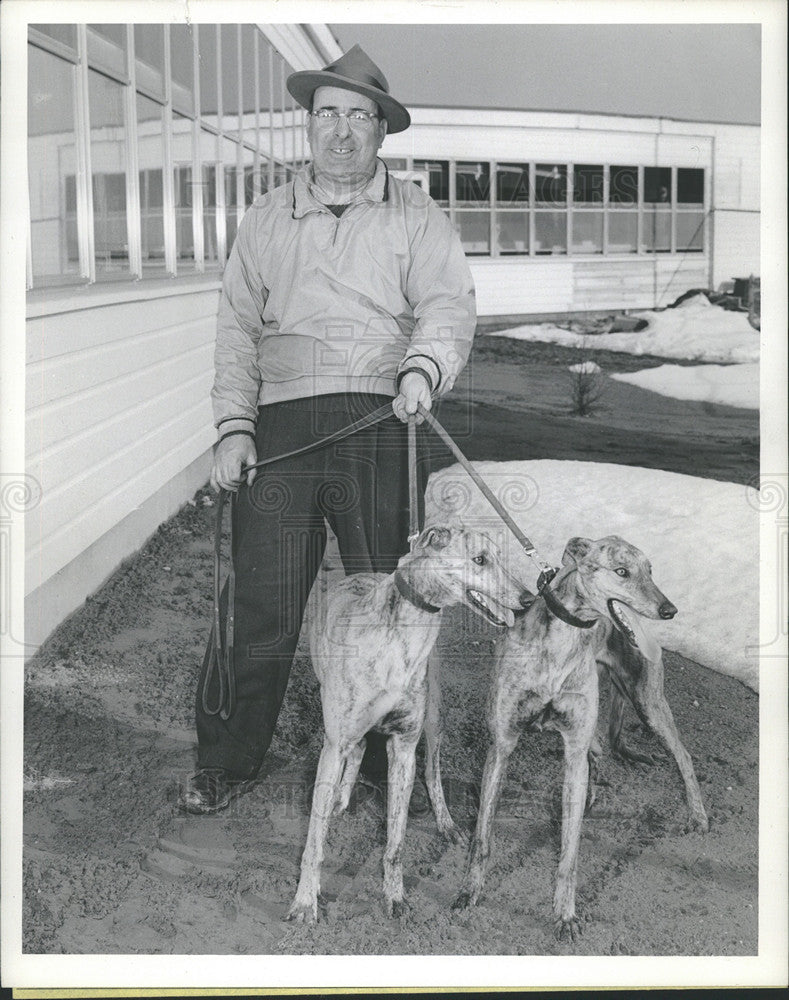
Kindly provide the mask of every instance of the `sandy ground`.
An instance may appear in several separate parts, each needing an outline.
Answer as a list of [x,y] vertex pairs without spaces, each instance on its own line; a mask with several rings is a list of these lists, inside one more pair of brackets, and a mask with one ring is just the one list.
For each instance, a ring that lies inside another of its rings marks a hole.
[[[524,735],[510,763],[485,895],[476,909],[457,913],[449,907],[463,876],[465,849],[443,843],[430,818],[409,822],[404,869],[410,909],[400,921],[386,919],[380,897],[380,863],[384,837],[381,802],[360,790],[354,809],[331,826],[324,867],[322,922],[309,928],[282,922],[295,888],[321,734],[318,690],[305,649],[297,656],[277,735],[259,784],[221,817],[183,817],[172,808],[176,789],[195,764],[192,713],[198,667],[210,620],[213,516],[210,494],[200,493],[54,635],[28,665],[25,720],[24,949],[27,953],[260,954],[434,954],[745,955],[757,952],[758,698],[742,684],[674,654],[666,655],[666,692],[686,746],[693,758],[712,825],[707,836],[687,832],[682,784],[673,762],[630,766],[603,755],[596,802],[583,827],[577,899],[586,922],[584,936],[574,946],[554,942],[549,915],[558,848],[558,801],[563,751],[557,734]],[[598,413],[585,419],[568,415],[567,366],[581,359],[575,349],[480,338],[458,402],[444,403],[440,416],[471,459],[563,458],[623,462],[747,483],[758,472],[758,420],[755,412],[668,399],[628,385],[610,382]],[[449,806],[460,826],[472,830],[486,737],[482,713],[495,630],[456,608],[443,628],[445,742],[441,758]],[[663,362],[598,351],[593,357],[607,371],[631,370]],[[655,752],[658,742],[629,715],[626,725],[631,744]],[[465,391],[473,399],[469,421],[460,402]]]

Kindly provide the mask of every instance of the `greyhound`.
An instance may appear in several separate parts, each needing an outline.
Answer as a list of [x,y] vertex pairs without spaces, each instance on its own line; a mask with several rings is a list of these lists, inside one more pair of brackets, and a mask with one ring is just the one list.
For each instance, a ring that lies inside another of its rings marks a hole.
[[589,762],[599,751],[596,735],[598,704],[598,668],[609,673],[614,691],[609,730],[613,751],[634,759],[641,759],[626,747],[620,735],[625,695],[630,699],[641,719],[656,732],[674,755],[684,781],[691,820],[694,827],[706,832],[708,823],[691,759],[682,744],[663,692],[662,652],[656,641],[644,631],[637,617],[672,619],[678,610],[653,583],[650,564],[641,551],[616,535],[595,541],[575,537],[567,544],[560,569],[550,586],[498,643],[487,710],[491,741],[484,768],[478,817],[465,883],[453,906],[459,910],[477,902],[483,888],[485,864],[489,855],[494,815],[508,760],[517,743],[519,725],[560,731],[565,749],[560,858],[553,904],[554,929],[558,940],[568,935],[571,941],[581,932],[575,908],[576,871],[582,820],[589,790]]
[[393,575],[359,574],[346,577],[322,600],[308,630],[313,664],[320,683],[325,735],[318,767],[299,885],[287,919],[308,922],[317,921],[320,866],[331,811],[342,812],[348,805],[365,748],[364,734],[374,728],[388,735],[388,766],[387,841],[383,860],[385,905],[389,916],[399,916],[404,910],[402,852],[409,800],[415,773],[415,752],[424,724],[427,744],[426,783],[440,833],[453,841],[463,838],[448,812],[441,785],[439,755],[437,662],[429,657],[440,631],[440,609],[453,604],[466,604],[492,624],[503,628],[514,624],[514,613],[535,598],[504,570],[497,547],[485,534],[465,530],[460,524],[427,528],[419,535],[411,552],[401,558]]

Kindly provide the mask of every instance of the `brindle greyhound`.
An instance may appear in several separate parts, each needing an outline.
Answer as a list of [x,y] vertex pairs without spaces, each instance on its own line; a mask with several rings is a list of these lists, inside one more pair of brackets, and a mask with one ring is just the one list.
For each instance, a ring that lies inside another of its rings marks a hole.
[[706,832],[708,823],[691,760],[681,742],[663,691],[662,651],[656,641],[644,631],[637,617],[671,619],[678,611],[652,581],[650,564],[641,551],[615,535],[598,540],[572,538],[564,551],[562,567],[548,590],[498,642],[488,706],[488,723],[492,739],[483,772],[480,807],[467,876],[453,907],[462,908],[477,902],[482,891],[496,804],[504,780],[507,761],[515,747],[522,724],[560,731],[565,750],[560,859],[553,905],[555,935],[574,938],[581,931],[575,908],[576,871],[582,819],[589,789],[589,759],[600,750],[595,737],[598,708],[598,667],[609,671],[614,692],[609,729],[613,751],[638,759],[620,739],[624,696],[629,697],[641,719],[662,739],[675,758],[684,781],[692,825]]
[[424,725],[427,745],[426,783],[440,832],[452,840],[461,836],[447,809],[440,781],[437,679],[428,661],[439,632],[442,607],[465,603],[496,626],[513,626],[514,613],[535,599],[503,569],[497,547],[486,535],[454,526],[428,528],[421,533],[412,552],[403,557],[393,575],[358,574],[344,578],[321,602],[309,628],[311,656],[320,683],[325,736],[318,767],[299,885],[287,919],[311,922],[317,920],[321,858],[330,815],[347,807],[363,755],[366,733],[374,728],[388,735],[388,774],[387,841],[384,857],[384,893],[389,916],[398,915],[404,909],[402,851],[409,801],[414,778],[416,746]]

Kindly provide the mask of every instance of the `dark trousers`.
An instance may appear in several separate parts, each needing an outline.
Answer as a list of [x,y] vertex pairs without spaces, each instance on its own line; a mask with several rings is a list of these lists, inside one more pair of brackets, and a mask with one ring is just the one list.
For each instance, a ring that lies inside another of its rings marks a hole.
[[[408,549],[409,505],[406,425],[393,416],[330,446],[260,469],[252,488],[241,487],[235,507],[233,559],[236,573],[234,665],[237,697],[235,711],[227,721],[203,711],[202,692],[214,640],[211,635],[203,662],[196,703],[199,767],[224,767],[237,779],[255,777],[270,744],[286,689],[307,598],[320,565],[326,542],[326,521],[336,534],[345,573],[372,572],[391,573]],[[338,394],[273,404],[260,408],[256,432],[258,460],[289,451],[333,433],[386,402],[386,397]],[[365,771],[385,770],[385,748],[382,739],[370,739]],[[418,427],[418,494],[422,505],[428,460],[419,445],[426,432]],[[219,694],[216,672],[209,690],[208,705],[215,705]],[[227,595],[222,593],[222,629]]]

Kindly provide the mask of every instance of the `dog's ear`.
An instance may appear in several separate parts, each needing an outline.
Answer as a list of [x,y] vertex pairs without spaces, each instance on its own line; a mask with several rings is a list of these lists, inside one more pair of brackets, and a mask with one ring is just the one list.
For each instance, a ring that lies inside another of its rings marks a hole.
[[448,545],[451,539],[451,529],[444,527],[431,527],[424,530],[420,539],[420,545],[423,547],[430,547],[436,549],[442,549]]
[[589,553],[592,543],[590,539],[579,537],[574,537],[568,541],[562,557],[562,564],[567,565],[571,563],[576,563]]

